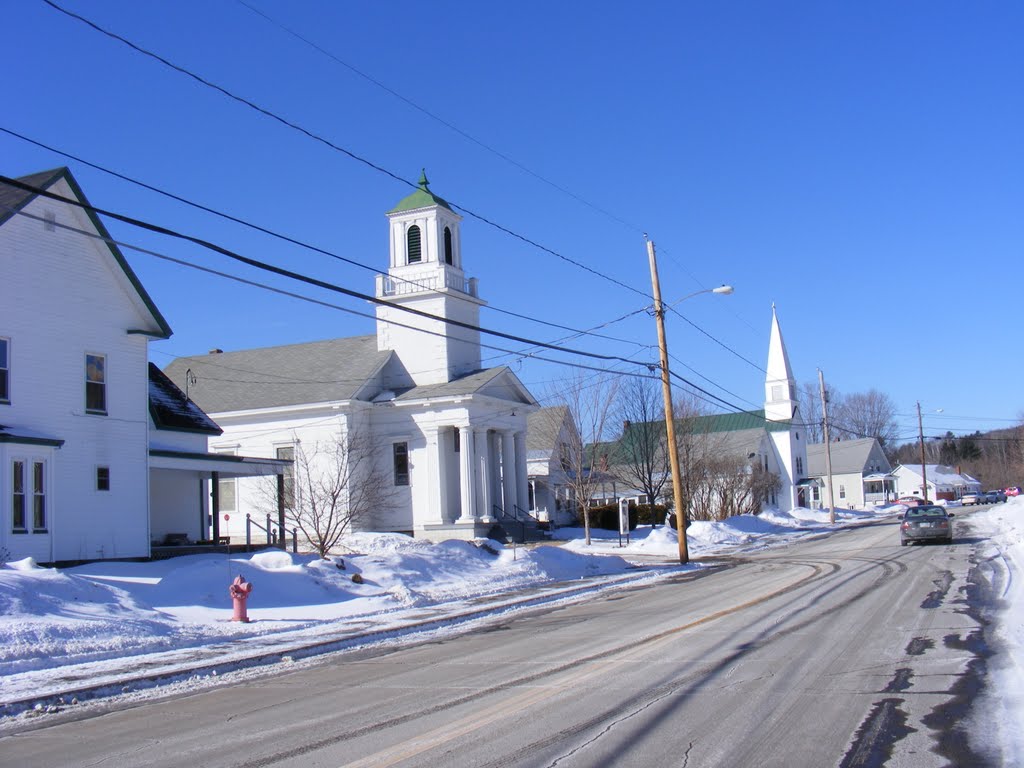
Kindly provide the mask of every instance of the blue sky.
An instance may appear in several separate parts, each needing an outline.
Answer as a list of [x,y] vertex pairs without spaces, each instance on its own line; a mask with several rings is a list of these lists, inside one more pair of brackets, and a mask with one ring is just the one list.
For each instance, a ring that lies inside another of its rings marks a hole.
[[[461,226],[465,265],[491,307],[585,330],[649,304],[650,281],[643,232],[656,242],[665,301],[726,282],[736,287],[732,297],[700,295],[678,306],[703,332],[670,315],[668,335],[674,370],[742,408],[760,407],[773,301],[799,382],[815,380],[817,367],[843,393],[880,389],[894,398],[905,437],[916,435],[915,403],[920,400],[929,434],[1009,426],[1024,413],[1020,310],[1024,235],[1024,5],[1014,2],[761,2],[609,4],[357,3],[228,0],[151,3],[54,1],[410,182],[426,167],[433,192],[610,279],[603,279],[468,215]],[[0,127],[380,270],[387,266],[387,211],[410,190],[398,180],[217,93],[36,0],[4,4],[5,44],[14,67],[6,79]],[[151,347],[151,358],[162,367],[179,356],[373,332],[372,321],[233,283],[126,250],[128,258],[176,333]],[[371,294],[373,274],[204,214],[0,131],[0,172],[14,177],[67,163],[94,204],[204,238],[233,250]],[[602,331],[623,341],[585,337],[570,345],[644,361],[656,361],[654,320],[641,313]],[[185,260],[282,285],[194,247],[108,221],[114,236]],[[484,351],[491,364],[508,362],[538,397],[571,369]],[[557,329],[485,309],[483,326],[549,342],[567,335]],[[299,289],[308,295],[369,313],[366,302]]]

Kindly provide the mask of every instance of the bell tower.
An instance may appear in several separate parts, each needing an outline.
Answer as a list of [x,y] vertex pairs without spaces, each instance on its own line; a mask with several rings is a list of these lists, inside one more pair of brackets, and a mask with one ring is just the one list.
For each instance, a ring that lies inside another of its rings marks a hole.
[[[476,278],[466,278],[463,269],[460,229],[461,216],[453,211],[449,203],[430,191],[425,171],[420,177],[418,189],[387,212],[390,228],[390,255],[388,273],[377,277],[376,296],[389,302],[376,307],[378,349],[395,351],[416,385],[442,383],[480,368],[481,362],[479,331],[464,326],[479,326],[480,307],[486,305],[478,296]],[[408,307],[442,318],[437,320],[401,310],[396,307]]]

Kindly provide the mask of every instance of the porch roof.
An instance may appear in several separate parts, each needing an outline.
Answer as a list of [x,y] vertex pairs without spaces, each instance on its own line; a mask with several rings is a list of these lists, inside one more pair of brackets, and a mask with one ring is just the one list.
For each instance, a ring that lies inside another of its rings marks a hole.
[[224,454],[180,451],[165,449],[150,448],[150,469],[163,469],[207,473],[218,472],[223,478],[278,475],[283,473],[293,464],[292,460],[255,457],[249,457]]

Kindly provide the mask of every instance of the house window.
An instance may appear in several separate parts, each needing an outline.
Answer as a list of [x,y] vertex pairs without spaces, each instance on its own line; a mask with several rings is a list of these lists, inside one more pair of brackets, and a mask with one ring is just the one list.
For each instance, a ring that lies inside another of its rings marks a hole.
[[16,460],[13,464],[12,491],[12,528],[14,532],[25,532],[27,527],[26,520],[25,466],[25,462]]
[[110,468],[106,466],[98,466],[96,470],[96,491],[110,491]]
[[841,484],[840,483],[839,490],[839,498],[844,499],[846,498],[846,494],[845,485]]
[[10,403],[10,340],[5,338],[0,338],[0,403]]
[[412,225],[407,232],[407,263],[411,264],[421,262],[422,258],[421,247],[421,233],[418,225]]
[[444,230],[444,257],[445,263],[450,265],[453,264],[453,250],[451,229],[446,226]]
[[[294,509],[295,492],[295,476],[294,463],[283,470],[283,486],[284,506],[290,509]],[[276,458],[284,460],[294,461],[295,457],[295,450],[294,446],[282,446],[276,448]]]
[[106,393],[105,356],[100,355],[86,354],[86,413],[106,415]]
[[45,467],[44,463],[36,460],[33,464],[33,530],[37,532],[45,532],[46,526],[45,483]]
[[393,444],[394,484],[397,486],[406,486],[410,485],[409,478],[408,444],[404,442]]

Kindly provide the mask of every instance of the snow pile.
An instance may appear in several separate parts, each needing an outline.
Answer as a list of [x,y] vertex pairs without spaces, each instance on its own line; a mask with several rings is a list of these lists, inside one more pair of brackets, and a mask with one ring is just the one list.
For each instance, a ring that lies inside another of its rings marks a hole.
[[1024,694],[1024,664],[1018,651],[1024,646],[1024,496],[1010,497],[1005,504],[998,504],[972,515],[971,522],[976,533],[989,539],[990,545],[982,551],[982,557],[990,560],[995,568],[1005,568],[1005,591],[999,597],[1003,608],[996,623],[996,640],[1004,651],[989,659],[989,668],[993,684],[982,714],[975,719],[980,733],[988,733],[994,728],[1000,732],[1000,742],[1004,745],[1003,756],[1011,759],[1005,764],[1024,765]]

